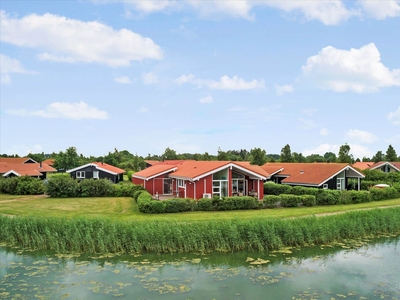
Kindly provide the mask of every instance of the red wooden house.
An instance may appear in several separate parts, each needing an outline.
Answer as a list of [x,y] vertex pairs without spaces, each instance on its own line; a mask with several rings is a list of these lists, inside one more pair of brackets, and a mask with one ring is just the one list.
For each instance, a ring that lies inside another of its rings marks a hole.
[[241,195],[245,196],[250,195],[262,200],[264,193],[263,182],[271,176],[260,167],[255,165],[251,165],[247,162],[219,161],[198,161],[188,160],[186,161],[164,161],[136,173],[132,175],[132,183],[142,185],[148,192],[154,196],[165,196],[189,198],[198,199],[205,198]]

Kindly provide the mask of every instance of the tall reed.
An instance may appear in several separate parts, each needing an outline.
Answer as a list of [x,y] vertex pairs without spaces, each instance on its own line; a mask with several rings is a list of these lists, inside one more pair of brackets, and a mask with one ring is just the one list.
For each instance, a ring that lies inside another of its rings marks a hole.
[[11,217],[0,216],[0,242],[27,248],[53,250],[60,252],[85,252],[89,253],[122,252],[199,252],[222,251],[238,251],[243,250],[258,251],[271,250],[286,246],[302,246],[312,244],[323,244],[350,238],[356,238],[373,235],[384,234],[400,234],[400,208],[392,208],[361,211],[323,217],[310,217],[294,219],[268,219],[258,218],[242,220],[216,220],[189,222],[165,221],[131,222],[97,218],[89,219],[79,218],[69,219],[65,218],[29,217]]

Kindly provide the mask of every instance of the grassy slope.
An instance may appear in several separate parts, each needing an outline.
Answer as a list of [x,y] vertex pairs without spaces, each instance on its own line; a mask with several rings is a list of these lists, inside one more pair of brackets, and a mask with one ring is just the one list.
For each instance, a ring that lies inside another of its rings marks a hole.
[[54,198],[50,198],[39,196],[16,196],[0,194],[0,214],[15,215],[23,216],[30,215],[34,215],[72,217],[84,216],[89,217],[103,217],[115,219],[140,221],[153,220],[166,220],[187,221],[217,219],[241,219],[263,217],[275,217],[279,218],[298,217],[316,214],[327,214],[347,211],[389,206],[396,206],[400,205],[400,199],[373,202],[351,205],[322,206],[312,207],[287,208],[220,212],[191,212],[175,214],[145,215],[139,212],[136,204],[132,198],[119,197],[111,198],[70,198],[66,199]]

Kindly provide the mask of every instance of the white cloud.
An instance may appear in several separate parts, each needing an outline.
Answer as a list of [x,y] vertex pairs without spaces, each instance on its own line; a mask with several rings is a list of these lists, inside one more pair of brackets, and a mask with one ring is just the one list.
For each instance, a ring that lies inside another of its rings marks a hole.
[[367,0],[359,0],[358,2],[366,13],[376,19],[381,20],[382,20],[388,17],[396,17],[400,16],[400,1],[396,0],[375,1]]
[[16,59],[11,58],[8,56],[1,54],[0,55],[0,63],[1,69],[0,67],[1,75],[1,83],[4,84],[9,84],[11,81],[10,73],[33,74],[36,74],[36,72],[30,71],[25,69],[20,62]]
[[311,116],[318,112],[318,109],[314,108],[310,108],[306,109],[303,109],[302,112],[310,116]]
[[115,81],[122,84],[129,84],[131,83],[131,79],[130,81],[129,77],[125,76],[120,76],[122,77],[118,77],[114,78],[114,82]]
[[299,127],[302,129],[306,129],[306,130],[314,128],[316,126],[314,121],[305,119],[303,118],[298,118],[298,121],[302,124]]
[[212,103],[213,101],[213,99],[211,95],[204,97],[199,100],[200,103]]
[[147,72],[149,73],[145,73],[142,75],[143,81],[143,83],[147,85],[154,84],[158,82],[158,78],[156,74],[153,72]]
[[367,132],[365,131],[354,129],[349,129],[346,134],[346,138],[357,142],[364,143],[373,143],[378,140],[378,137],[372,133]]
[[192,74],[187,75],[183,75],[176,79],[175,78],[175,83],[180,85],[184,83],[189,83],[197,85],[199,87],[205,86],[211,89],[230,90],[243,90],[260,89],[265,88],[264,80],[257,80],[253,79],[252,81],[247,81],[237,76],[230,77],[225,75],[221,77],[219,81],[211,80],[198,79]]
[[329,133],[328,129],[324,128],[321,128],[320,133],[320,135],[325,136],[329,135]]
[[39,59],[45,60],[74,63],[80,62],[105,64],[113,67],[124,66],[129,66],[131,61],[147,59],[161,59],[163,55],[160,47],[153,42],[150,38],[146,38],[127,29],[116,30],[97,21],[85,22],[47,13],[43,15],[31,14],[21,18],[14,18],[2,11],[1,12],[1,41],[12,44],[17,46],[37,49],[44,52],[38,55]]
[[392,112],[389,112],[388,117],[389,121],[393,124],[396,125],[400,125],[400,105],[397,110]]
[[94,107],[90,106],[86,103],[82,101],[78,103],[56,102],[52,103],[46,106],[44,110],[33,111],[25,109],[15,110],[11,110],[5,111],[9,114],[23,117],[30,116],[36,116],[46,118],[50,118],[71,119],[75,120],[88,119],[108,119],[107,111],[102,111]]
[[370,149],[362,145],[349,143],[350,149],[350,154],[352,154],[355,159],[358,158],[362,159],[363,157],[367,157],[371,158],[374,154]]
[[282,96],[285,93],[292,93],[294,89],[292,85],[279,85],[275,84],[276,93],[278,96]]
[[380,62],[380,54],[374,43],[371,43],[358,49],[342,50],[329,46],[322,49],[319,54],[308,58],[306,65],[302,67],[304,75],[318,85],[321,89],[329,89],[338,92],[352,91],[358,93],[371,92],[375,92],[383,87],[400,86],[400,69],[390,70]]
[[149,110],[147,107],[141,106],[139,110],[138,111],[142,113],[147,113]]
[[266,6],[278,9],[287,13],[298,13],[304,16],[308,20],[316,20],[321,22],[326,25],[334,25],[346,20],[353,16],[359,15],[357,11],[348,10],[345,6],[342,1],[338,0],[310,1],[284,1],[262,0],[258,1],[244,0],[234,0],[228,1],[212,0],[208,1],[198,0],[187,0],[183,1],[167,0],[153,1],[155,0],[141,1],[119,0],[127,4],[127,9],[132,8],[137,11],[144,13],[150,13],[163,11],[180,10],[187,8],[196,10],[202,18],[214,18],[224,16],[254,20],[254,15],[250,12],[254,7],[261,6]]
[[339,147],[340,146],[335,145],[327,144],[329,143],[324,143],[313,149],[308,149],[303,151],[302,153],[304,156],[308,156],[312,154],[316,154],[323,155],[327,152],[332,152],[336,154],[338,153]]

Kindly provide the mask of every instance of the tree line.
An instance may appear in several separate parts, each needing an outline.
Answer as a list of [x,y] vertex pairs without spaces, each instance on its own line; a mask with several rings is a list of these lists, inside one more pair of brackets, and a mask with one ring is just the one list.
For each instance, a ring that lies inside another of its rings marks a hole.
[[[93,156],[86,157],[78,153],[76,147],[70,147],[63,151],[56,153],[47,154],[41,153],[29,153],[27,156],[38,162],[42,162],[46,159],[54,159],[53,167],[59,170],[68,170],[92,162],[103,162],[118,167],[127,171],[138,171],[146,168],[146,160],[154,160],[158,161],[171,160],[235,161],[248,161],[252,164],[257,165],[262,165],[268,162],[302,162],[306,163],[323,162],[329,162],[352,163],[361,161],[366,162],[373,162],[386,161],[393,162],[400,161],[400,159],[392,145],[389,145],[385,153],[379,151],[371,158],[365,157],[356,159],[350,153],[351,147],[347,143],[341,146],[338,153],[327,152],[323,155],[317,154],[313,154],[306,156],[298,152],[292,152],[289,144],[286,144],[281,150],[280,154],[267,154],[265,150],[260,148],[254,148],[249,151],[245,149],[224,151],[219,147],[216,155],[212,155],[207,152],[203,153],[183,153],[179,154],[168,146],[161,155],[149,154],[144,157],[133,154],[126,150],[118,151],[115,147],[114,151],[110,152],[106,155],[97,157]],[[0,157],[18,157],[18,155],[13,155],[1,154]]]

